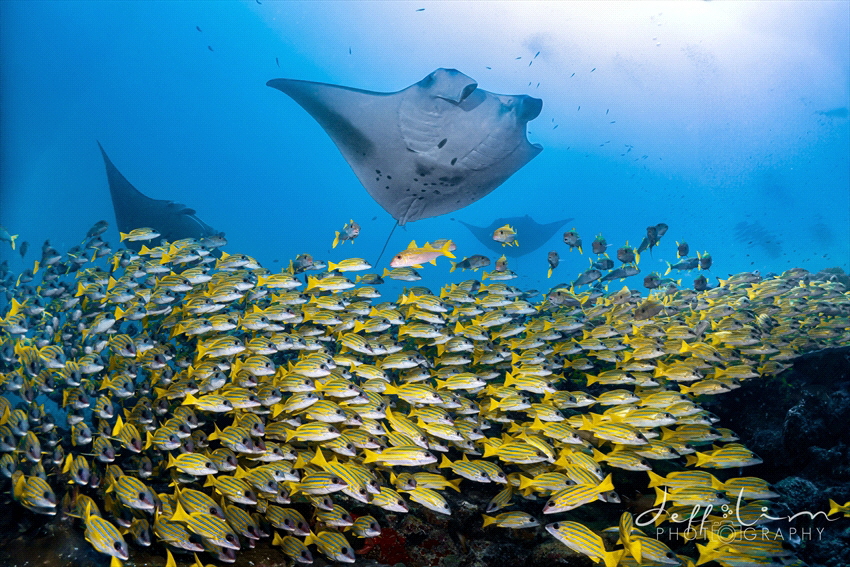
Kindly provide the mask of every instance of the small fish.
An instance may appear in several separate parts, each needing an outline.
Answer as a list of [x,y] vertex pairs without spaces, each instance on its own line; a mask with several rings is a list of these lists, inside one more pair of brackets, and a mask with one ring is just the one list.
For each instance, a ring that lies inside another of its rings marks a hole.
[[152,240],[160,236],[160,233],[156,232],[154,229],[145,227],[146,228],[139,228],[131,230],[129,233],[125,233],[119,232],[121,242],[126,241],[125,240],[133,242],[148,241]]
[[114,491],[122,503],[131,508],[141,510],[153,510],[155,505],[153,493],[143,482],[134,477],[126,475],[122,475],[115,480],[107,489],[108,493]]
[[111,567],[120,567],[120,560],[127,560],[129,557],[129,551],[127,543],[115,525],[100,516],[91,513],[91,506],[90,502],[85,512],[84,524],[85,522],[85,538],[98,552],[113,556]]
[[680,261],[675,264],[671,264],[668,262],[666,262],[668,267],[664,275],[668,275],[672,270],[688,271],[699,267],[700,262],[700,258],[695,257],[691,257]]
[[23,260],[29,248],[29,241],[25,241],[20,244],[19,251],[20,255]]
[[211,459],[203,454],[195,453],[184,453],[175,458],[170,453],[168,456],[168,467],[175,467],[182,472],[195,476],[217,474],[219,470]]
[[108,221],[104,220],[100,220],[95,223],[86,233],[86,238],[88,239],[97,237],[102,234],[108,229],[109,225]]
[[579,275],[579,277],[573,282],[573,286],[579,286],[588,284],[600,279],[602,275],[600,271],[595,269],[590,269]]
[[328,261],[328,270],[331,271],[345,272],[352,271],[362,271],[370,269],[372,266],[362,258],[349,258],[337,263]]
[[496,229],[493,234],[493,240],[502,244],[502,246],[519,246],[519,242],[516,240],[517,234],[515,229],[508,224]]
[[547,274],[547,278],[550,278],[552,274],[554,269],[558,267],[560,259],[557,251],[553,250],[548,253],[547,258],[549,266]]
[[626,264],[634,262],[636,259],[636,257],[634,249],[628,245],[628,242],[626,242],[625,246],[617,250],[617,259],[622,263]]
[[596,562],[603,562],[606,567],[616,567],[626,550],[612,551],[607,551],[604,542],[601,537],[579,522],[562,521],[549,524],[544,529],[571,549],[587,556]]
[[289,535],[282,537],[276,531],[273,538],[272,546],[281,546],[283,552],[297,562],[302,563],[309,564],[313,563],[313,557],[311,553],[307,548],[302,541],[295,537]]
[[0,241],[5,242],[9,242],[12,250],[16,250],[16,246],[15,242],[19,235],[13,235],[8,232],[9,231],[0,225]]
[[708,270],[711,268],[713,260],[708,252],[702,253],[702,256],[698,251],[697,256],[699,260],[699,270]]
[[496,261],[494,269],[497,272],[505,272],[508,268],[508,260],[504,254]]
[[221,547],[235,550],[239,550],[241,546],[238,538],[226,521],[214,515],[205,513],[194,513],[188,514],[178,501],[171,519],[172,522],[176,522],[185,523],[188,530],[200,536]]
[[592,243],[592,249],[593,253],[599,255],[604,254],[607,248],[607,243],[605,239],[602,234],[598,234]]
[[676,241],[677,251],[677,258],[682,258],[687,256],[689,252],[689,247],[688,243],[684,241],[680,242]]
[[451,262],[452,266],[449,272],[454,272],[456,269],[477,271],[480,268],[490,265],[490,258],[482,255],[474,255],[469,257],[465,257],[461,262]]
[[305,539],[304,545],[315,544],[319,550],[323,554],[331,560],[346,563],[355,563],[355,558],[354,551],[343,535],[337,532],[325,531],[321,531],[317,534],[310,533]]
[[361,229],[360,225],[352,219],[344,225],[341,231],[335,232],[335,237],[332,244],[332,248],[336,248],[337,245],[346,241],[350,241],[353,243],[354,239],[356,239],[359,234]]
[[427,242],[422,248],[418,247],[415,241],[411,241],[407,248],[398,254],[394,256],[389,265],[394,268],[409,267],[421,268],[423,263],[429,262],[436,265],[436,259],[440,256],[445,256],[451,258],[456,258],[451,252],[452,241],[448,240],[442,247],[438,249],[433,247]]
[[350,529],[357,537],[365,538],[378,537],[381,533],[381,528],[376,519],[371,516],[359,516],[353,523]]
[[579,253],[583,253],[582,246],[582,240],[580,236],[574,228],[572,230],[565,232],[563,236],[564,242],[570,247],[570,251],[576,248],[579,250]]
[[662,236],[666,233],[669,227],[666,223],[660,223],[656,225],[647,227],[646,231],[646,235],[642,241],[636,252],[638,256],[638,262],[640,253],[647,249],[651,252],[652,248],[658,245]]
[[526,512],[516,511],[509,511],[494,517],[482,514],[483,522],[482,528],[491,525],[495,525],[499,527],[518,529],[535,527],[539,526],[539,522],[532,516]]

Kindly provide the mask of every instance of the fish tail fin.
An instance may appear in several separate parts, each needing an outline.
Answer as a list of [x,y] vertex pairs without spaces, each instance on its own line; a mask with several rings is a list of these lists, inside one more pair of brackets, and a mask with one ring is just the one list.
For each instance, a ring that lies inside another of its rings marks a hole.
[[[602,552],[602,558],[605,564],[605,567],[615,567],[619,564],[622,557],[625,553],[625,549],[621,550],[613,551],[608,551]],[[637,561],[640,563],[640,560]]]
[[450,248],[453,244],[453,240],[447,240],[446,242],[440,250],[441,253],[445,256],[451,258],[455,258],[450,249]]
[[457,263],[455,262],[451,262],[450,260],[450,262],[452,266],[449,271],[451,273],[455,271],[457,267]]
[[492,524],[496,523],[496,521],[495,517],[489,516],[485,514],[482,514],[483,522],[482,528]]
[[547,278],[551,278],[552,272],[553,274],[553,269],[550,267],[548,270],[547,274]]
[[340,232],[336,231],[335,231],[335,237],[332,244],[332,248],[337,248],[335,247],[339,244],[339,240]]
[[664,485],[665,479],[659,475],[650,470],[651,471],[647,471],[650,479],[649,486],[651,488],[653,488]]

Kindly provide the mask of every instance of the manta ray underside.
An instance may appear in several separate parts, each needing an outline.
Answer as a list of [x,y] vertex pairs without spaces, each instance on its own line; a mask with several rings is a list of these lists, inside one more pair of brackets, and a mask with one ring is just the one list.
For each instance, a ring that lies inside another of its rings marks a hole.
[[273,79],[266,84],[283,92],[304,108],[327,132],[369,194],[401,224],[444,214],[467,206],[487,195],[538,154],[543,148],[526,140],[526,123],[540,115],[542,100],[525,95],[501,95],[479,89],[476,81],[454,69],[437,69],[422,80],[400,91],[389,93],[367,91],[335,85],[290,79]]
[[[135,228],[150,227],[160,233],[160,239],[171,242],[185,238],[199,239],[224,234],[209,226],[197,217],[194,210],[174,201],[153,199],[138,191],[117,169],[98,142],[104,160],[118,231],[128,233]],[[124,244],[130,248],[138,251],[141,247],[141,242],[124,241]]]
[[[463,221],[458,221],[469,229],[472,234],[488,248],[495,252],[502,253],[509,257],[519,257],[530,253],[540,248],[558,231],[566,224],[574,219],[570,218],[545,224],[540,224],[527,215],[522,217],[496,218],[488,227],[481,227],[467,223]],[[506,224],[510,225],[517,231],[517,241],[521,244],[518,246],[502,246],[500,242],[493,240],[493,231]]]

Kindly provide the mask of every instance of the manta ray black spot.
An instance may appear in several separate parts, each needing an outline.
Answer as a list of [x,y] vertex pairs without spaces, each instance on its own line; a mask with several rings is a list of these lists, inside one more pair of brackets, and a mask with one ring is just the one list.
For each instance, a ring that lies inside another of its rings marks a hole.
[[[542,108],[542,100],[525,95],[503,96],[480,89],[473,79],[454,69],[437,69],[422,80],[400,91],[388,93],[368,91],[335,85],[290,79],[273,79],[266,84],[285,93],[301,106],[324,128],[370,195],[401,224],[448,213],[458,209],[461,201],[472,203],[487,195],[538,154],[543,147],[529,142],[526,135],[526,124],[538,116]],[[394,177],[419,183],[422,177],[448,178],[452,188],[413,199],[408,181],[388,187],[373,179],[375,169]],[[454,157],[439,152],[451,139]]]

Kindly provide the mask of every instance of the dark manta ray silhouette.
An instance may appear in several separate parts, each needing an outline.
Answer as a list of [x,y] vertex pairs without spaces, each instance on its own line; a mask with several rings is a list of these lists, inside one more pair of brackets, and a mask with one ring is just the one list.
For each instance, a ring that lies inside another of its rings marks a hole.
[[304,108],[327,132],[370,195],[401,224],[456,211],[484,197],[539,153],[543,147],[529,142],[526,136],[526,123],[540,115],[542,100],[525,95],[501,95],[479,89],[476,81],[454,69],[437,69],[422,80],[398,92],[385,93],[292,79],[272,79],[266,84],[283,92]]
[[[472,234],[488,248],[496,252],[504,254],[509,257],[519,257],[530,253],[540,248],[563,226],[574,219],[570,218],[546,224],[540,224],[526,214],[522,217],[501,218],[494,220],[488,227],[481,227],[467,223],[463,221],[458,221],[469,229]],[[493,240],[493,231],[506,224],[510,225],[517,231],[517,241],[521,244],[517,247],[511,246],[503,247],[500,242]]]
[[[98,142],[104,161],[118,229],[121,232],[127,233],[136,228],[151,227],[161,234],[160,239],[171,242],[184,238],[194,238],[199,239],[215,235],[224,235],[219,231],[215,230],[197,217],[194,210],[174,201],[153,199],[139,192],[117,169]],[[124,241],[125,246],[138,251],[141,247],[141,242]]]

